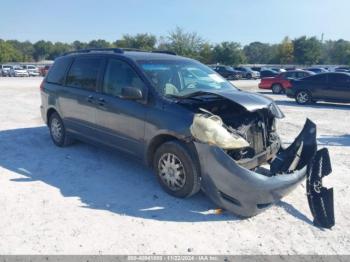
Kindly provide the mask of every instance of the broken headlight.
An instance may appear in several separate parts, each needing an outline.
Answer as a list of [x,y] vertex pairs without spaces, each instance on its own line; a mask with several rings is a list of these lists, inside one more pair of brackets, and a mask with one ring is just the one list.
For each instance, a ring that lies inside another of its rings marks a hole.
[[242,137],[238,134],[233,132],[232,130],[225,126],[222,120],[219,116],[211,114],[210,112],[205,111],[205,114],[195,114],[193,122],[190,128],[191,134],[197,139],[202,142],[214,145],[224,149],[235,149],[249,147],[249,143]]

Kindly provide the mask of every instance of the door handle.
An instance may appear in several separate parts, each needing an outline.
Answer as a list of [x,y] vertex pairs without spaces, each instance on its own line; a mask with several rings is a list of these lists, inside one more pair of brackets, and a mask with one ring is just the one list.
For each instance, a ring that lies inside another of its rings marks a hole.
[[104,106],[106,102],[105,102],[104,98],[99,98],[98,101],[98,105],[103,106]]
[[89,95],[86,99],[89,103],[93,103],[94,97],[91,95]]

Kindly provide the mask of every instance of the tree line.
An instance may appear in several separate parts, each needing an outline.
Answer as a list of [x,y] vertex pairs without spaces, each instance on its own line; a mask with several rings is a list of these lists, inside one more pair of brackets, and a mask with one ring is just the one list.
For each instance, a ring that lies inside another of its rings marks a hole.
[[187,32],[178,27],[164,36],[158,38],[154,35],[146,33],[131,35],[127,34],[122,36],[122,38],[112,42],[100,39],[88,42],[74,41],[73,43],[55,42],[41,40],[34,43],[28,41],[6,40],[0,39],[0,62],[25,62],[47,60],[53,60],[61,54],[70,51],[88,48],[111,48],[115,47],[126,48],[132,48],[144,50],[168,50],[173,51],[180,55],[190,57],[199,60],[204,63],[209,64],[219,63],[229,65],[235,65],[247,63],[252,64],[298,64],[302,65],[321,64],[333,64],[350,65],[350,42],[342,39],[336,40],[329,40],[322,42],[316,36],[311,37],[303,36],[293,39],[286,37],[278,44],[273,44],[258,42],[253,42],[243,46],[239,42],[229,41],[213,44],[203,38],[195,32]]

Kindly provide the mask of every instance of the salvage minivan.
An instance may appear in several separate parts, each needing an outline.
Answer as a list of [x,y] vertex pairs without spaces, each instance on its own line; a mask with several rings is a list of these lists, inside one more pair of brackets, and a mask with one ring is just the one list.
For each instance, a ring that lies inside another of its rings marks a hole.
[[[189,197],[201,190],[218,206],[243,217],[253,216],[265,210],[293,190],[313,169],[310,163],[314,163],[317,154],[316,127],[312,121],[307,120],[303,129],[294,142],[287,148],[283,148],[276,128],[276,121],[284,116],[280,109],[271,99],[258,94],[241,91],[210,68],[194,60],[180,56],[168,51],[133,51],[116,48],[112,49],[91,49],[69,52],[57,58],[41,85],[41,109],[42,117],[49,128],[53,143],[60,147],[68,145],[76,139],[109,146],[130,154],[153,168],[161,186],[167,193],[180,198]],[[327,155],[316,159],[323,159],[327,159]]]

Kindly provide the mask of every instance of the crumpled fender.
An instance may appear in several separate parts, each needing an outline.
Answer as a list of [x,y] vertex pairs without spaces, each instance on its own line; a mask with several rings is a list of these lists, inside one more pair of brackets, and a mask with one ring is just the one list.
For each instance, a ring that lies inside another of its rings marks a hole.
[[[274,172],[268,176],[261,173],[249,170],[240,166],[221,148],[198,142],[194,142],[199,157],[202,177],[202,188],[211,200],[219,206],[240,216],[247,217],[253,216],[258,214],[291,192],[305,178],[307,171],[307,165],[311,160],[315,154],[317,146],[316,139],[316,126],[312,121],[307,120],[303,129],[294,142],[286,149],[281,148],[276,157],[271,164],[271,168]],[[292,165],[293,170],[289,170]]]

